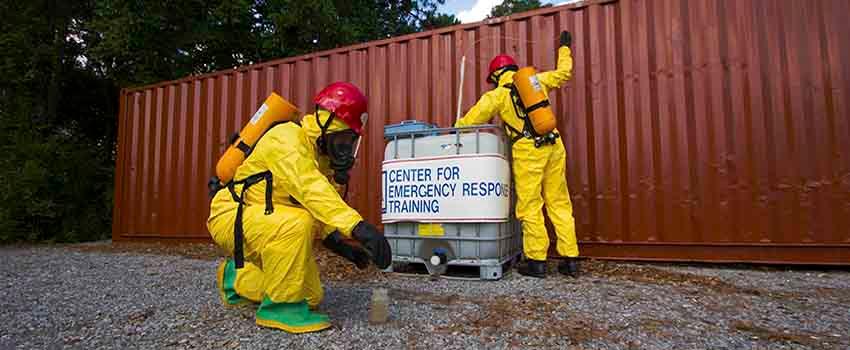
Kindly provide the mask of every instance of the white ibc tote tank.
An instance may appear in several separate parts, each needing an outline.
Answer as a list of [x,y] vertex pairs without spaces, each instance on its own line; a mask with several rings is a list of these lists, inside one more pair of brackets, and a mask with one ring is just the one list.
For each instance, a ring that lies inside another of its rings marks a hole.
[[494,125],[460,128],[435,129],[426,124],[409,122],[387,127],[385,133],[387,141],[382,169],[382,220],[385,234],[392,248],[395,269],[405,265],[423,264],[431,275],[443,275],[450,267],[463,266],[477,269],[479,280],[498,280],[521,253],[521,238],[520,227],[514,217],[514,198],[510,172],[510,145],[501,128]]

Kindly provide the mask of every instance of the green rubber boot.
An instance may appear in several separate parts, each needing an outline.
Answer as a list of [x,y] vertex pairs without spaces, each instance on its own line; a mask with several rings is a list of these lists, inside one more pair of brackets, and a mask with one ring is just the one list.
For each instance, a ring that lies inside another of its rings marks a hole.
[[233,259],[228,258],[220,263],[217,270],[217,284],[222,304],[226,306],[237,306],[250,303],[250,301],[238,295],[235,289],[234,285],[236,278],[236,274],[235,263]]
[[331,327],[328,316],[323,314],[311,312],[308,307],[306,301],[294,303],[274,303],[268,297],[264,297],[256,314],[256,324],[265,327],[279,329],[291,333],[299,333],[316,332]]

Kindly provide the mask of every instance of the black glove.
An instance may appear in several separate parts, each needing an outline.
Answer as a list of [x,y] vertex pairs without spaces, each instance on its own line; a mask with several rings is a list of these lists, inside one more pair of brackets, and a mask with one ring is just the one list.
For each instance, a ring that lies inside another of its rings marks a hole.
[[360,248],[351,245],[344,242],[342,236],[338,231],[334,231],[323,240],[323,244],[326,248],[350,261],[356,265],[358,269],[365,269],[369,264],[369,256],[367,252]]
[[392,255],[390,245],[384,236],[376,228],[376,227],[364,221],[362,221],[356,225],[352,232],[352,236],[364,246],[371,257],[373,262],[381,269],[386,269],[392,262]]
[[568,31],[563,31],[561,32],[560,41],[560,45],[563,46],[571,47],[572,41],[572,36],[570,32]]

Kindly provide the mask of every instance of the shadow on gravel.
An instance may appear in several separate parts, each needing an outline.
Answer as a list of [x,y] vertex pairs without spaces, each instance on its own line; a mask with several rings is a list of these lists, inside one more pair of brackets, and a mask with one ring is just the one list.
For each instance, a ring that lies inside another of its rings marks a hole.
[[730,331],[738,331],[747,333],[756,338],[776,342],[784,342],[793,343],[814,348],[823,348],[825,345],[830,346],[835,346],[836,349],[849,346],[850,344],[843,342],[828,334],[823,334],[808,332],[802,332],[799,330],[783,330],[783,331],[756,325],[751,321],[733,321],[730,327]]
[[[850,301],[850,291],[841,289],[827,288],[813,288],[804,292],[800,291],[789,292],[752,288],[739,286],[717,277],[699,275],[683,272],[676,272],[641,264],[628,264],[595,260],[590,259],[585,261],[582,266],[586,275],[599,278],[618,278],[640,283],[655,284],[663,284],[682,287],[691,286],[703,288],[716,293],[729,295],[738,294],[789,300],[794,300],[804,297],[831,297]],[[762,269],[759,267],[751,267],[751,269]]]
[[[398,289],[390,289],[392,299],[423,304],[439,305],[450,308],[465,309],[472,305],[477,307],[478,312],[469,313],[468,317],[436,328],[437,333],[449,335],[473,335],[485,341],[499,341],[517,342],[513,345],[520,345],[519,337],[544,337],[568,339],[573,345],[579,345],[592,340],[597,341],[616,340],[608,333],[608,329],[570,309],[566,302],[559,300],[546,300],[538,298],[528,298],[517,296],[501,296],[490,298],[462,296],[455,294],[448,295]],[[557,318],[553,315],[561,315],[565,318]]]
[[172,256],[179,256],[187,258],[205,260],[217,260],[227,255],[215,245],[210,243],[190,243],[182,242],[178,243],[172,242],[167,243],[159,242],[107,242],[97,242],[67,245],[69,248],[84,252],[91,252],[121,254],[125,253],[138,254],[146,254]]
[[[178,256],[192,259],[209,260],[219,260],[229,255],[212,243],[171,242],[167,243],[157,242],[112,242],[107,241],[67,245],[69,248],[84,252],[92,252],[118,254],[145,254],[169,256]],[[314,255],[320,268],[321,277],[325,281],[345,281],[354,282],[386,278],[381,272],[372,266],[363,270],[359,270],[352,264],[324,248],[318,240],[314,244]]]

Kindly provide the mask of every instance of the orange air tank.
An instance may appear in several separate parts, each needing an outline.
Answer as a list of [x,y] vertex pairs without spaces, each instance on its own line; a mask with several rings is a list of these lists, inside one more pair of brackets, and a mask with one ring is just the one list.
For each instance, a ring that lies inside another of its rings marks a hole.
[[275,93],[271,94],[260,107],[241,131],[238,138],[231,144],[219,160],[216,166],[216,174],[221,185],[226,184],[232,180],[238,167],[245,159],[261,136],[272,126],[277,123],[296,120],[300,113],[296,107]]
[[549,103],[548,97],[536,74],[536,70],[532,67],[526,67],[518,70],[513,79],[521,100],[525,107],[525,111],[531,124],[535,132],[540,135],[544,135],[552,131],[556,128],[556,118]]

